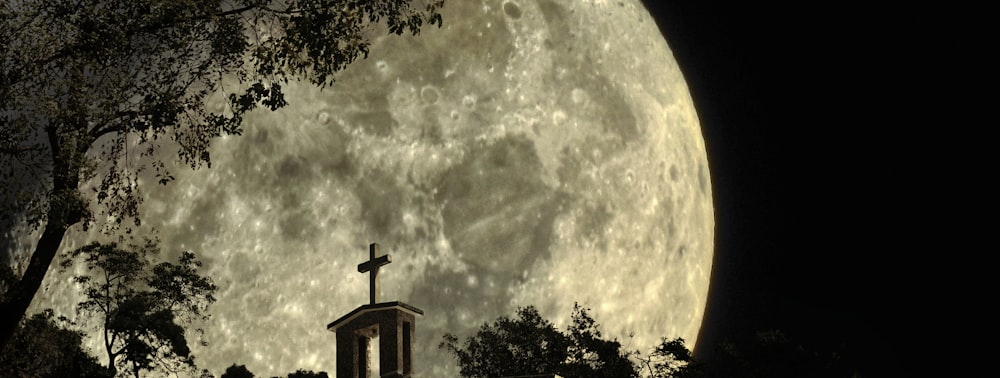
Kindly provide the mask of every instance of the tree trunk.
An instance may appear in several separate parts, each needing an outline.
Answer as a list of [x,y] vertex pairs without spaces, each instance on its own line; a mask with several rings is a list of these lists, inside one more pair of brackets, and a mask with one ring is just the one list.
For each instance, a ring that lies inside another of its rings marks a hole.
[[80,177],[80,145],[87,146],[72,135],[68,137],[60,134],[58,129],[47,130],[53,158],[53,187],[50,195],[45,227],[33,253],[28,266],[20,280],[12,286],[0,304],[0,313],[3,317],[0,321],[0,351],[5,347],[14,333],[40,287],[51,264],[57,254],[65,233],[70,226],[82,220],[86,205],[80,197],[78,188]]
[[113,351],[113,343],[109,339],[109,333],[107,323],[107,315],[105,316],[104,333],[104,338],[106,350],[108,357],[108,370],[111,374],[112,378],[113,377],[117,376],[117,372],[116,361],[117,355]]
[[18,326],[19,322],[26,312],[42,282],[58,250],[67,227],[61,220],[50,219],[47,223],[40,239],[39,240],[26,271],[20,280],[12,286],[6,297],[0,305],[0,313],[4,314],[4,318],[0,324],[0,351],[5,346]]

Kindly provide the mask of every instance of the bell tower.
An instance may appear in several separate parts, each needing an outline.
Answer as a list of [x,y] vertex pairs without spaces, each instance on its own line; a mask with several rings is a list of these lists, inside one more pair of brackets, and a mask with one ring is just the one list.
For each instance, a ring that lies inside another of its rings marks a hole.
[[329,331],[336,333],[337,353],[336,378],[370,378],[370,367],[369,344],[373,338],[378,337],[380,376],[396,378],[410,377],[413,371],[412,343],[413,345],[415,319],[417,315],[423,315],[423,311],[415,307],[398,301],[390,302],[379,302],[378,272],[380,267],[391,263],[390,255],[379,256],[379,244],[373,243],[369,245],[370,259],[358,265],[358,272],[370,274],[369,304],[363,305],[327,325]]

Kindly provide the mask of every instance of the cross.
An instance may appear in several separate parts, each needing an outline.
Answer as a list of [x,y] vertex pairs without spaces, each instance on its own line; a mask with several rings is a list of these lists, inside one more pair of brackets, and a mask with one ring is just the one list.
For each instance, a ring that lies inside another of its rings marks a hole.
[[379,252],[379,247],[377,243],[371,243],[369,248],[370,254],[370,258],[369,260],[358,265],[358,272],[363,273],[370,272],[370,304],[374,304],[378,302],[379,290],[378,272],[380,267],[389,264],[391,261],[391,257],[387,255],[378,256]]

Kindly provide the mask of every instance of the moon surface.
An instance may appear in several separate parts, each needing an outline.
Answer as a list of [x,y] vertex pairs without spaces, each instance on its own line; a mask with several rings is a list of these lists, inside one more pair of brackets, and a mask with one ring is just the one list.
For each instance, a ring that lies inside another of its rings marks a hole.
[[[292,84],[286,91],[290,105],[276,112],[259,111],[246,119],[244,136],[225,137],[212,148],[213,168],[195,171],[179,166],[172,171],[178,179],[165,187],[144,183],[143,226],[156,230],[166,254],[194,250],[219,286],[211,323],[203,325],[208,346],[192,346],[199,366],[219,375],[229,364],[244,364],[258,376],[284,375],[299,368],[335,372],[335,337],[325,325],[368,301],[368,280],[355,266],[368,258],[367,245],[377,241],[393,261],[380,271],[383,301],[400,300],[426,311],[416,322],[415,367],[420,377],[458,376],[454,359],[438,347],[446,331],[464,337],[501,315],[512,316],[518,306],[533,305],[562,328],[568,323],[574,302],[590,309],[606,336],[619,338],[627,348],[647,351],[663,337],[682,337],[693,347],[704,315],[714,249],[714,220],[710,177],[703,137],[686,83],[661,33],[639,1],[557,0],[449,1],[443,10],[444,28],[425,28],[419,36],[377,36],[367,59],[356,62],[340,74],[336,84],[322,91],[305,84]],[[80,295],[64,273],[51,272],[32,309],[55,308],[57,313],[71,315]],[[95,235],[71,233],[62,248],[80,247]]]

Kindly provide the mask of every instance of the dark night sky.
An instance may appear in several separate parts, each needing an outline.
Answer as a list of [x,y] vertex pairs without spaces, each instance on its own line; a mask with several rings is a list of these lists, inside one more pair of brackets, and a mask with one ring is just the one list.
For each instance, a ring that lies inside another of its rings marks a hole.
[[898,182],[911,175],[922,159],[898,152],[894,147],[912,142],[910,135],[923,122],[934,122],[932,114],[919,114],[920,108],[933,106],[925,83],[910,74],[934,67],[942,57],[926,53],[937,37],[921,10],[853,8],[840,4],[817,8],[706,0],[646,1],[685,73],[704,130],[712,173],[716,206],[716,258],[708,308],[697,351],[699,356],[712,359],[711,347],[724,338],[737,338],[759,329],[781,329],[798,341],[817,350],[835,348],[844,350],[868,376],[908,376],[915,367],[904,362],[922,336],[914,327],[918,286],[911,284],[913,269],[904,255],[914,244],[912,234],[931,230],[904,227],[907,218],[916,215],[903,200],[906,189]]

